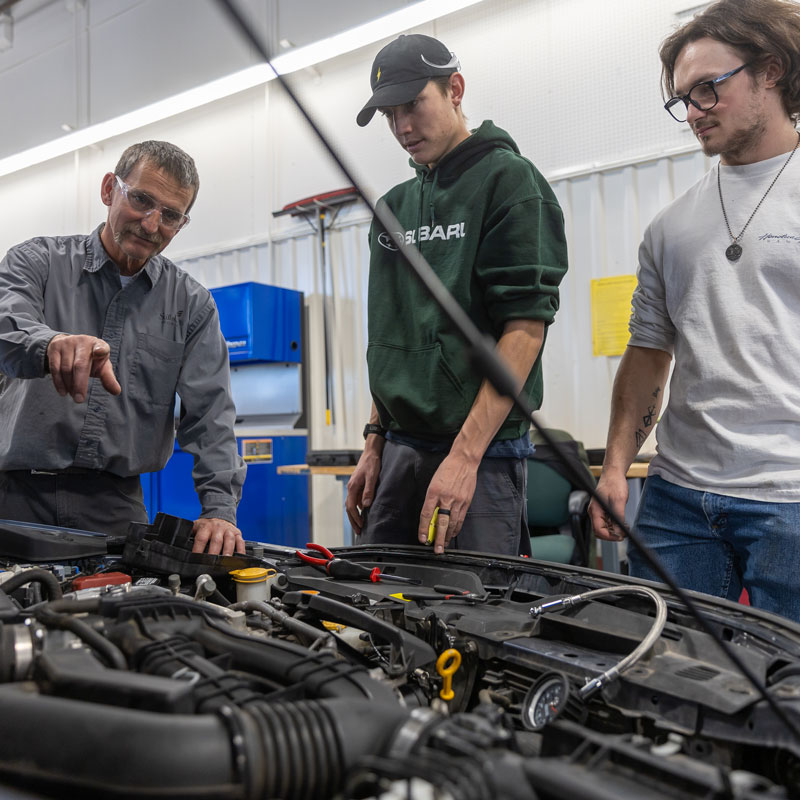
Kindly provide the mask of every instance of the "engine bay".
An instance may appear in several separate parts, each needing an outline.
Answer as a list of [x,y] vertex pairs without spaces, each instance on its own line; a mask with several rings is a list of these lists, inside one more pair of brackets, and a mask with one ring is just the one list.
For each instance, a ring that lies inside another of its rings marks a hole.
[[665,586],[570,565],[458,552],[436,556],[424,548],[337,547],[327,563],[309,563],[323,548],[305,551],[248,541],[245,556],[191,555],[191,522],[160,514],[151,526],[134,525],[126,538],[0,521],[0,785],[38,797],[88,796],[422,800],[668,798],[789,798],[800,795],[800,627],[780,617],[703,595],[693,596],[709,625],[767,689],[788,725]]

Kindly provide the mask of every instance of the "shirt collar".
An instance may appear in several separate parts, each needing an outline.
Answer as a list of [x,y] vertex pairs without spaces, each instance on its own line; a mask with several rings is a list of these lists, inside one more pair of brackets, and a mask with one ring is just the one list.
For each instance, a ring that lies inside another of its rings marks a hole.
[[[117,271],[119,270],[103,246],[100,235],[106,223],[102,223],[86,238],[86,258],[83,269],[92,273],[97,272],[108,263]],[[148,260],[143,269],[153,287],[157,282],[163,269],[163,258],[159,254]]]

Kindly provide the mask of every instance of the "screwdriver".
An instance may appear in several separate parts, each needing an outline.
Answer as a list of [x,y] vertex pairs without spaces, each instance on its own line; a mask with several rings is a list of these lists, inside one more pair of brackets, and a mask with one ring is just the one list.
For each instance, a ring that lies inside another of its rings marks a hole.
[[394,575],[381,572],[379,567],[370,568],[345,559],[337,558],[329,549],[318,543],[308,543],[307,548],[323,554],[324,557],[315,557],[299,550],[295,551],[297,556],[303,561],[325,569],[328,575],[334,579],[353,580],[368,580],[372,582],[387,581],[414,584],[420,584],[421,580]]

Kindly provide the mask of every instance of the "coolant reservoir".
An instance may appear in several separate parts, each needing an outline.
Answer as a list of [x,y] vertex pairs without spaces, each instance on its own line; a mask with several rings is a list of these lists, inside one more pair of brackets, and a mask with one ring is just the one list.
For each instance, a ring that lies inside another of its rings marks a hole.
[[252,567],[229,572],[236,585],[237,602],[254,601],[267,602],[270,597],[270,584],[277,576],[277,571],[270,568]]

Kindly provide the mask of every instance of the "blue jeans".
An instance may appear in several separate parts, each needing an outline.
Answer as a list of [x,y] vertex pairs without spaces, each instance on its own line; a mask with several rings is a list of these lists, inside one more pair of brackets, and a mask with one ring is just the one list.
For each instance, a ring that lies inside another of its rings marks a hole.
[[[634,527],[643,544],[648,546],[681,587],[736,601],[745,587],[748,591],[752,606],[800,621],[800,503],[777,503],[749,500],[689,489],[671,483],[652,475],[646,480]],[[632,576],[652,580],[660,580],[635,547],[629,547],[629,563]]]

